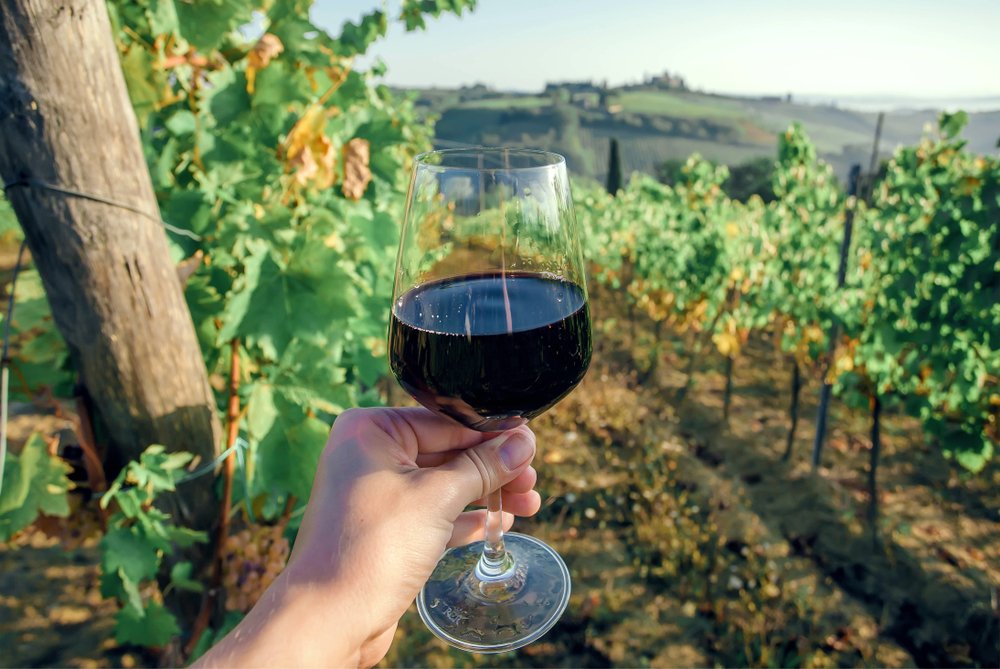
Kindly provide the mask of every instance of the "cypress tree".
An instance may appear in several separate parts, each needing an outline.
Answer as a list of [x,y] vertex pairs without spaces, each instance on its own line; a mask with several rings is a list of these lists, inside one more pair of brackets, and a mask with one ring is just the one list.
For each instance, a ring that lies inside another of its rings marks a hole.
[[615,197],[622,188],[623,184],[622,170],[618,140],[613,137],[610,141],[610,153],[606,186],[608,193]]

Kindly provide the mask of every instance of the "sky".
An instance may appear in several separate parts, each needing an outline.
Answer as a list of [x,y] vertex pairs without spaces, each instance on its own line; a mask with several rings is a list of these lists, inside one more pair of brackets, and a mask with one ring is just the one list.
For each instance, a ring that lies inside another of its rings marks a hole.
[[[539,91],[550,81],[583,80],[606,81],[612,85],[636,82],[665,70],[684,76],[690,87],[716,93],[900,97],[934,99],[1000,96],[1000,0],[690,0],[480,0],[474,13],[428,20],[427,31],[407,34],[396,23],[370,53],[388,65],[387,83],[403,86],[444,87],[483,83],[502,90]],[[399,15],[400,0],[319,0],[312,11],[313,22],[337,35],[344,20],[355,20],[375,8],[386,8],[392,18]]]

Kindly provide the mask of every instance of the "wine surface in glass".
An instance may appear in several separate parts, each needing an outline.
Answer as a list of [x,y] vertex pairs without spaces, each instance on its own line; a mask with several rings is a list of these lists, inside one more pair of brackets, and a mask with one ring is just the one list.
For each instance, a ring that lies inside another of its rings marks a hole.
[[551,274],[522,272],[494,272],[446,278],[419,285],[398,298],[392,312],[389,335],[389,364],[402,386],[424,406],[447,415],[472,428],[484,431],[505,430],[541,414],[578,385],[589,365],[592,347],[589,309],[584,291],[576,284]]

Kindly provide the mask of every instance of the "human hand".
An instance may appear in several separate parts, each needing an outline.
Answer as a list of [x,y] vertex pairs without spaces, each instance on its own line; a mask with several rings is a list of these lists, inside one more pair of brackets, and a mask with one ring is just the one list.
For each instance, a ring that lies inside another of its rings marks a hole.
[[485,510],[463,511],[469,505],[485,505],[485,496],[501,487],[504,501],[504,528],[509,530],[515,516],[533,515],[540,508],[540,497],[533,489],[537,476],[530,463],[535,451],[534,434],[525,426],[497,435],[475,432],[422,408],[399,409],[353,409],[342,414],[335,423],[320,462],[303,522],[288,564],[244,621],[198,663],[204,666],[294,665],[371,666],[380,660],[388,650],[397,623],[435,567],[444,549],[483,538]]

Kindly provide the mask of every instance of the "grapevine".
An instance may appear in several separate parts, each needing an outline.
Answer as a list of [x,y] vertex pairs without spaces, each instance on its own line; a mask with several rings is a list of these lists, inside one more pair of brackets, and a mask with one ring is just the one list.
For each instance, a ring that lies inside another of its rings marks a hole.
[[[115,37],[164,220],[192,234],[169,233],[174,260],[187,262],[186,295],[221,411],[229,399],[224,378],[235,365],[233,433],[249,444],[233,486],[235,532],[221,541],[226,608],[237,615],[247,611],[285,565],[299,514],[285,508],[288,499],[306,500],[331,421],[347,406],[380,404],[386,371],[384,337],[406,178],[414,153],[429,148],[432,128],[380,83],[381,65],[361,70],[355,59],[386,33],[391,18],[377,9],[333,36],[309,21],[306,0],[139,3],[111,0]],[[728,170],[692,155],[674,187],[637,177],[613,197],[597,187],[578,186],[574,194],[592,277],[626,302],[635,340],[635,380],[653,385],[670,341],[686,359],[684,392],[707,354],[723,357],[729,377],[749,337],[769,337],[792,366],[791,453],[800,389],[809,380],[829,380],[847,404],[876,411],[903,411],[919,418],[930,440],[970,471],[979,471],[994,457],[1000,428],[1000,159],[969,154],[959,136],[964,117],[944,115],[938,134],[895,152],[869,206],[845,195],[801,128],[794,125],[779,137],[772,202],[732,200],[724,190]],[[103,533],[104,592],[120,601],[119,640],[161,646],[185,632],[168,608],[170,591],[202,589],[205,578],[175,554],[204,538],[174,525],[152,505],[154,494],[170,494],[188,463],[150,449],[142,461],[128,465],[104,499],[112,513],[106,529],[95,509],[70,495],[66,468],[37,436],[7,462],[0,501],[0,536],[42,541],[54,534],[71,546]],[[12,390],[18,399],[70,395],[73,379],[69,356],[55,330],[38,274],[28,268],[18,281],[17,316],[11,323]],[[398,20],[411,31],[444,11],[459,13],[475,3],[458,0],[405,1]],[[837,291],[838,248],[847,211],[856,217],[846,285]],[[199,642],[202,649],[233,623],[229,616]],[[152,469],[163,477],[155,491],[142,488]],[[0,204],[0,222],[9,228],[10,212]],[[173,540],[161,541],[148,527],[164,531]],[[833,324],[842,336],[827,342]]]

